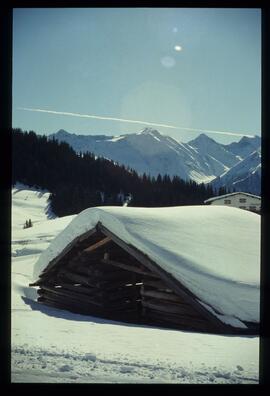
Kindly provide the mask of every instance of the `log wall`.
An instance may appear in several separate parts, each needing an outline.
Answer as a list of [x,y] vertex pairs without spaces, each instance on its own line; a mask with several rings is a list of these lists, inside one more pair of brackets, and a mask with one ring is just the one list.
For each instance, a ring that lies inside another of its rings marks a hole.
[[61,256],[59,260],[48,266],[34,285],[39,286],[38,295],[38,301],[43,304],[77,313],[100,316],[110,319],[176,328],[203,331],[213,331],[213,329],[197,310],[185,300],[170,289],[162,278],[144,265],[129,253],[118,246],[110,237],[106,237],[100,232],[90,232],[84,238],[80,237],[70,246],[66,254]]

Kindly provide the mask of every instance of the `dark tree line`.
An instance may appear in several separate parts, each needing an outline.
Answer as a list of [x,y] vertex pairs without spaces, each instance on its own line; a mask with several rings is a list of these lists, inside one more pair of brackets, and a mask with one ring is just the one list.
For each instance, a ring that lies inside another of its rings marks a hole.
[[202,184],[198,185],[194,182],[181,180],[178,176],[171,177],[159,175],[155,178],[148,175],[139,176],[133,169],[118,165],[104,158],[96,158],[92,153],[78,154],[66,143],[51,140],[44,136],[36,135],[33,131],[25,132],[19,129],[12,129],[12,163],[12,183],[20,182],[30,186],[46,189],[51,192],[51,208],[56,215],[61,216],[77,213],[89,207],[104,205],[122,205],[128,194],[132,197],[128,206],[154,207],[203,204],[204,200],[215,194],[211,186]]

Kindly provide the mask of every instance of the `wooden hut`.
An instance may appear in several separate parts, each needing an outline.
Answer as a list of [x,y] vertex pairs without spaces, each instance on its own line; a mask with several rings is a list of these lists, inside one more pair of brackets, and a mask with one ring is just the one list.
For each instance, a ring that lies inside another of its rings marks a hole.
[[46,267],[40,274],[38,280],[29,285],[38,287],[38,301],[43,304],[77,313],[97,316],[114,320],[185,330],[223,334],[247,333],[255,335],[258,331],[257,323],[245,323],[247,327],[241,330],[223,322],[203,305],[194,293],[142,251],[135,246],[124,241],[99,221],[96,226],[73,239]]

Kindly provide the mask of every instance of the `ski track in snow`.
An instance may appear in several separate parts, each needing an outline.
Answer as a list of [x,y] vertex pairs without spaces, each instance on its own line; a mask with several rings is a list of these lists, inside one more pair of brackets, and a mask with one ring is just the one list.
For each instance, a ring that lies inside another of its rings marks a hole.
[[[92,383],[111,383],[112,381],[116,383],[209,383],[241,383],[252,384],[257,383],[258,379],[254,377],[243,374],[243,368],[238,365],[232,371],[228,371],[205,365],[198,369],[191,364],[190,367],[167,364],[157,362],[156,364],[143,364],[139,362],[133,362],[122,359],[116,360],[100,359],[94,354],[87,354],[81,355],[74,352],[71,354],[64,351],[60,352],[51,352],[38,348],[27,349],[27,345],[22,347],[15,347],[12,352],[13,382],[26,382],[22,379],[28,380],[30,371],[32,377],[36,377],[36,382],[52,382],[53,378],[58,382],[69,382]],[[59,372],[61,375],[59,379]]]
[[[13,197],[13,206],[20,214],[17,225],[14,217],[12,271],[12,332],[11,379],[13,383],[157,383],[194,384],[258,384],[258,369],[259,343],[257,337],[229,337],[185,332],[125,324],[70,313],[64,311],[42,306],[35,302],[36,290],[28,286],[32,276],[33,267],[43,250],[47,248],[51,240],[70,222],[73,217],[51,220],[44,219],[47,197],[30,189],[26,192],[15,190]],[[33,228],[21,230],[22,220],[30,216],[36,219]],[[31,199],[40,203],[30,208],[29,203]],[[22,199],[26,193],[28,200]],[[28,202],[26,207],[22,202]]]

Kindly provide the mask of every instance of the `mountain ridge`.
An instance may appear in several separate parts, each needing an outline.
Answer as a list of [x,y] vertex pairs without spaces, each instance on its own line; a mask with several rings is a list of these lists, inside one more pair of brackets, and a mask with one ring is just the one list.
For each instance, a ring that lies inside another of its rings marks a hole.
[[234,142],[227,145],[218,143],[213,139],[203,133],[186,143],[183,143],[169,136],[162,134],[156,129],[147,127],[136,133],[116,135],[117,136],[105,135],[80,135],[72,134],[62,129],[55,133],[48,136],[50,140],[53,138],[68,143],[77,152],[91,152],[98,156],[107,158],[118,163],[132,168],[140,174],[148,174],[155,177],[159,174],[163,175],[167,174],[171,176],[177,175],[184,180],[190,180],[200,184],[213,182],[215,186],[219,184],[214,181],[247,157],[260,146],[261,139],[257,136],[253,138],[244,136],[239,142]]

